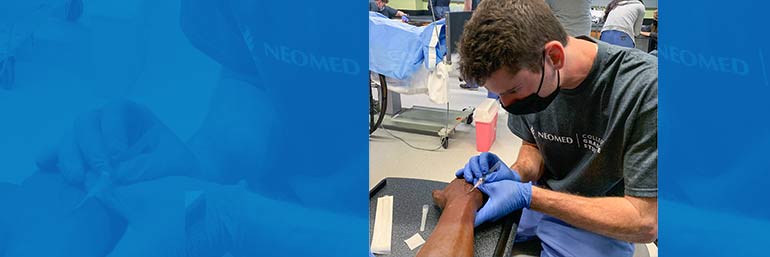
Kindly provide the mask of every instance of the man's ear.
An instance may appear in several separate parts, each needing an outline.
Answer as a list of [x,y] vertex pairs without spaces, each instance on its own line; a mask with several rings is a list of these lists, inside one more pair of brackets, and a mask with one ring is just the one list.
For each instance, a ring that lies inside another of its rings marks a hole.
[[561,42],[553,40],[545,44],[545,49],[546,55],[551,62],[555,69],[560,69],[564,66],[566,57],[565,49]]

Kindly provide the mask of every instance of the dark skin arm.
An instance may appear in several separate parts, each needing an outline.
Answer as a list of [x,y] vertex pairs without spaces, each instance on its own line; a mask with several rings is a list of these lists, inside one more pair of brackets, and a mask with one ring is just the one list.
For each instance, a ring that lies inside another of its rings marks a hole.
[[442,190],[433,190],[433,196],[434,202],[443,209],[441,216],[435,229],[430,236],[425,244],[417,253],[417,257],[444,257],[449,256],[468,257],[472,257],[474,252],[474,222],[476,211],[482,206],[483,202],[482,193],[478,190],[468,193],[472,186],[463,179],[454,179],[447,187]]

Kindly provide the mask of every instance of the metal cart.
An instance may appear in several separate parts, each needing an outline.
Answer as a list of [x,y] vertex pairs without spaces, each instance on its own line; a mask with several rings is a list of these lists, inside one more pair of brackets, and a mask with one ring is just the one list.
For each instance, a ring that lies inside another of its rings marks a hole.
[[[370,134],[380,126],[388,129],[413,133],[436,136],[440,138],[441,145],[444,149],[448,148],[449,139],[458,125],[463,123],[470,124],[473,120],[473,107],[465,108],[461,110],[450,110],[448,102],[445,108],[438,108],[417,106],[410,108],[402,108],[399,94],[394,92],[388,92],[386,77],[380,74],[376,74],[379,80],[370,81],[371,88],[379,94],[374,98],[370,91]],[[443,61],[447,65],[452,66],[451,54],[457,52],[455,45],[461,36],[465,22],[471,17],[471,12],[450,12],[447,16],[446,28],[447,34],[447,54]]]

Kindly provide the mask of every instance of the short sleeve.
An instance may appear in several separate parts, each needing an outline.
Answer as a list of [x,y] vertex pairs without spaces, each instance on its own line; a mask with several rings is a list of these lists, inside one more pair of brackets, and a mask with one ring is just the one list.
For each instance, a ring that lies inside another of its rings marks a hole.
[[653,77],[646,79],[647,83],[645,90],[640,95],[641,100],[636,102],[636,106],[629,117],[630,125],[627,130],[630,135],[624,152],[623,161],[623,167],[625,190],[626,195],[638,197],[657,197],[658,186],[657,185],[657,160],[658,156],[657,141],[657,73]]
[[531,131],[531,127],[525,119],[523,115],[515,115],[508,113],[508,122],[507,124],[510,131],[525,142],[531,143],[532,144],[536,144],[535,139]]
[[384,15],[391,19],[395,17],[398,11],[398,10],[395,9],[389,6],[385,6],[383,12]]

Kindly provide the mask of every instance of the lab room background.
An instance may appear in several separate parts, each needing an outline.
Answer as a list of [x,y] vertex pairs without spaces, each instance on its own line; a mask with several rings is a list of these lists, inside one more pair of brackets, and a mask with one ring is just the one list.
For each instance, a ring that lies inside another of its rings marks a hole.
[[[767,4],[756,2],[738,4],[715,1],[682,2],[678,1],[643,1],[646,7],[645,18],[650,20],[658,9],[663,24],[660,28],[661,38],[657,45],[659,65],[659,163],[659,248],[657,253],[661,256],[701,255],[708,256],[765,256],[767,252],[759,247],[765,230],[770,228],[769,209],[759,204],[754,196],[763,195],[768,183],[764,172],[770,165],[764,157],[770,136],[763,113],[770,108],[762,96],[768,91],[768,48],[754,43],[761,38],[745,32],[760,28],[762,13]],[[430,91],[409,90],[397,79],[370,74],[370,135],[369,139],[370,247],[379,197],[397,193],[387,190],[387,181],[397,185],[443,188],[467,162],[469,157],[487,151],[514,158],[521,140],[510,133],[506,125],[504,111],[498,107],[495,126],[487,126],[490,117],[481,111],[482,121],[477,120],[479,111],[496,107],[483,100],[491,96],[484,88],[468,88],[450,69],[448,83],[448,103],[435,103]],[[410,228],[400,232],[394,226],[391,251],[401,251],[416,254],[419,248],[410,249],[413,245],[412,235],[427,233],[421,228],[422,204],[432,204],[429,190],[414,189],[409,195],[425,194],[414,199],[392,198],[395,209],[406,212],[401,221]],[[422,15],[427,15],[428,1],[406,1],[392,0],[388,6],[408,12],[411,23],[432,23],[431,19],[420,20]],[[600,14],[608,1],[592,1],[592,14]],[[464,1],[451,1],[450,8],[453,12],[462,11]],[[438,209],[429,208],[427,221],[437,221]],[[393,117],[394,112],[409,110],[420,115]],[[651,46],[646,41],[637,41],[637,48],[649,50]],[[417,200],[423,203],[408,208],[398,204]],[[383,90],[382,84],[392,86],[393,90]],[[591,37],[599,37],[594,25]],[[713,35],[707,40],[692,40],[703,39],[705,35]],[[413,10],[427,12],[411,14]],[[370,27],[370,46],[373,40]],[[506,160],[509,165],[516,159]]]

